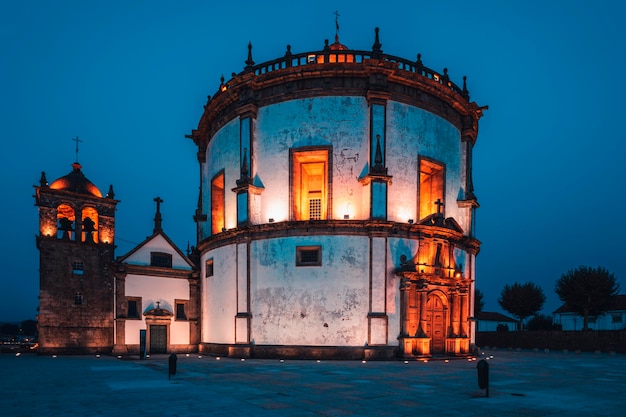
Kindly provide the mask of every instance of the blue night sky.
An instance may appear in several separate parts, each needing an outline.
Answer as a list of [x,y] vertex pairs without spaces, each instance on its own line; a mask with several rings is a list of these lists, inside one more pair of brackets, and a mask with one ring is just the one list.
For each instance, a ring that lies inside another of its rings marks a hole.
[[487,311],[501,311],[496,301],[505,283],[534,281],[543,288],[548,298],[543,313],[550,313],[561,304],[552,289],[562,273],[581,265],[604,266],[616,275],[626,293],[626,265],[624,261],[626,134],[624,129],[626,86],[626,3],[619,1],[464,1],[428,2],[399,0],[395,2],[335,0],[299,3],[291,1],[256,2],[168,1],[4,1],[0,7],[0,113],[2,200],[2,272],[0,276],[0,321],[34,319],[38,302],[38,252],[34,243],[39,223],[33,188],[44,170],[49,182],[70,172],[75,158],[73,137],[81,137],[79,160],[87,177],[105,193],[113,183],[118,200],[116,254],[122,256],[153,232],[154,196],[162,196],[163,229],[182,250],[195,243],[195,227],[192,218],[197,203],[198,171],[195,145],[183,136],[196,127],[208,95],[217,92],[220,76],[242,71],[250,40],[257,64],[283,55],[287,43],[295,53],[322,49],[325,37],[332,40],[335,32],[334,10],[340,10],[340,41],[353,49],[372,49],[374,28],[379,26],[383,52],[413,60],[419,52],[426,66],[440,71],[447,66],[451,79],[459,85],[466,74],[472,100],[490,107],[482,119],[474,156],[474,183],[478,200],[477,237],[483,242],[477,263],[477,287],[485,293]]

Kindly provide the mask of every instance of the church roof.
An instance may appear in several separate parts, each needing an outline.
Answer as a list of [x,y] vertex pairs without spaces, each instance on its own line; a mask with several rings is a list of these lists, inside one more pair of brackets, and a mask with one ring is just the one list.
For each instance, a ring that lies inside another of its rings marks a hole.
[[90,181],[84,175],[81,170],[81,165],[76,162],[72,164],[73,170],[68,174],[56,180],[50,184],[50,188],[56,190],[69,191],[75,193],[98,197],[102,198],[102,194],[98,188]]
[[476,313],[475,318],[478,320],[483,321],[506,322],[516,322],[516,320],[505,315],[497,312],[486,312],[483,311]]

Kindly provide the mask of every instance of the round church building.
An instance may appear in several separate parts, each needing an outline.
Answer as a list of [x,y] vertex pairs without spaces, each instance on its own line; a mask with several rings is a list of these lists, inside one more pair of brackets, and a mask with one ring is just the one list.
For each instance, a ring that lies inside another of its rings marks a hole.
[[289,45],[282,57],[260,64],[254,63],[250,44],[244,70],[221,83],[215,95],[209,98],[198,126],[189,136],[197,144],[201,183],[195,216],[201,272],[201,352],[237,357],[350,358],[365,359],[469,354],[474,340],[472,311],[475,275],[475,259],[481,243],[474,237],[474,213],[478,205],[472,183],[472,150],[477,138],[478,122],[484,109],[470,100],[464,76],[461,86],[451,81],[446,68],[440,73],[424,66],[419,55],[413,61],[383,53],[377,28],[371,51],[348,49],[337,38],[317,52],[293,53]]

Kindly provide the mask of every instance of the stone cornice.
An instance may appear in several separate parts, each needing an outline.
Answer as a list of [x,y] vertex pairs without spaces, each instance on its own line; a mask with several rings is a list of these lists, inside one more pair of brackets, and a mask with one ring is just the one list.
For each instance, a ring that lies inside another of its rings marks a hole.
[[449,121],[461,131],[464,140],[475,141],[477,133],[477,124],[483,109],[465,99],[461,94],[437,81],[416,73],[399,69],[398,63],[369,59],[359,63],[334,63],[293,66],[257,75],[250,73],[235,77],[225,84],[215,97],[208,102],[198,126],[189,136],[198,146],[199,153],[203,153],[211,137],[222,127],[241,114],[255,114],[257,108],[284,101],[303,98],[331,96],[360,96],[377,101],[388,99],[415,106],[435,114]]
[[202,252],[228,245],[259,240],[289,237],[322,235],[341,236],[358,236],[419,239],[445,239],[450,241],[460,248],[476,255],[480,248],[480,241],[464,235],[460,232],[443,227],[373,220],[323,220],[319,221],[292,221],[262,224],[230,229],[200,241],[197,249]]

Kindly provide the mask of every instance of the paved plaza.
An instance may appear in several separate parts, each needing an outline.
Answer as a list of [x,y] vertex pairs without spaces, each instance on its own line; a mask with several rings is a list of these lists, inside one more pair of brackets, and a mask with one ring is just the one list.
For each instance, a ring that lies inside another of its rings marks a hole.
[[488,359],[490,382],[489,397],[478,387],[476,361],[464,359],[378,362],[344,361],[244,360],[193,355],[178,355],[176,375],[168,380],[168,355],[154,356],[147,359],[86,356],[39,356],[32,354],[0,354],[0,409],[3,416],[267,416],[408,416],[421,415],[444,416],[621,416],[626,413],[626,355],[555,352],[529,352],[486,350],[481,356]]

